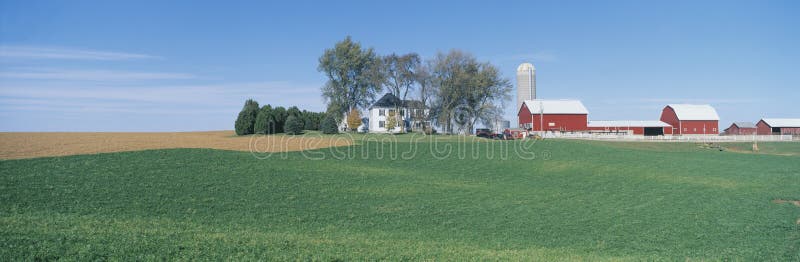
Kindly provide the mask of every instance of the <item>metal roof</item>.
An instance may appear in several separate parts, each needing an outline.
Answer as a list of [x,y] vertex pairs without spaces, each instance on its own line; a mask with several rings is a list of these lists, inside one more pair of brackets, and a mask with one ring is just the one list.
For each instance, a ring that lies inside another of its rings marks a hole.
[[800,127],[800,119],[777,118],[765,119],[767,118],[761,120],[765,122],[771,127]]
[[669,104],[668,106],[672,108],[675,112],[679,120],[719,120],[719,117],[716,111],[713,107],[709,105],[681,104]]
[[756,125],[750,122],[734,122],[733,125],[735,125],[739,128],[756,128]]
[[670,127],[672,126],[664,122],[655,120],[656,121],[642,120],[617,120],[613,121],[601,120],[595,120],[587,122],[587,127]]
[[533,100],[525,100],[524,103],[528,108],[531,114],[588,114],[588,110],[584,106],[579,100],[548,100],[537,99]]

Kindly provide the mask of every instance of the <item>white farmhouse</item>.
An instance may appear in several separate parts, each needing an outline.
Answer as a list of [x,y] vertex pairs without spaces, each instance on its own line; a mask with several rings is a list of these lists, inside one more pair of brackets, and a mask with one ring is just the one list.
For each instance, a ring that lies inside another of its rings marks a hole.
[[[387,93],[376,102],[369,108],[369,132],[376,133],[397,133],[421,130],[425,126],[430,126],[430,122],[424,119],[429,111],[424,106],[422,102],[413,100],[407,100],[403,101],[391,93]],[[393,113],[398,117],[395,128],[391,131],[387,129],[387,118]]]

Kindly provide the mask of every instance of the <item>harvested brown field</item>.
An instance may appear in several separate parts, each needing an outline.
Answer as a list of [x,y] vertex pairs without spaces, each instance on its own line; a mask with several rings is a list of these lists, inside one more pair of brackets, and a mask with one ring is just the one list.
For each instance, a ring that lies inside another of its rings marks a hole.
[[59,156],[145,150],[152,149],[187,148],[204,148],[243,151],[270,152],[296,151],[329,147],[350,145],[351,141],[344,139],[335,139],[323,137],[305,136],[249,136],[237,137],[233,131],[209,131],[205,132],[154,132],[150,133],[98,132],[0,132],[0,159],[16,159],[55,156]]

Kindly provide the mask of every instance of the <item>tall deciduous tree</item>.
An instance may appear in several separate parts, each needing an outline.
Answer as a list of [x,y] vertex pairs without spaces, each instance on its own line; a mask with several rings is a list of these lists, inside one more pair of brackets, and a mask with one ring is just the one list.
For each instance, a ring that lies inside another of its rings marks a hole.
[[[432,112],[435,105],[435,99],[437,90],[432,83],[433,79],[431,75],[430,68],[430,61],[425,62],[427,63],[423,63],[418,67],[415,75],[418,86],[418,97],[423,107],[421,111],[421,117],[424,121],[423,124],[427,123],[425,121],[431,120]],[[430,127],[426,126],[423,126],[423,130]]]
[[262,107],[259,111],[257,115],[255,122],[254,133],[259,134],[271,134],[275,133],[275,122],[272,113],[272,107],[268,104]]
[[272,110],[273,119],[275,122],[275,133],[283,133],[286,120],[288,116],[288,114],[285,108],[280,106],[276,107]]
[[254,128],[256,119],[259,109],[258,102],[252,99],[247,99],[235,122],[235,131],[237,135],[246,135],[254,133]]
[[319,59],[318,70],[325,73],[329,80],[322,88],[322,95],[328,105],[328,113],[334,114],[337,118],[355,108],[365,108],[374,101],[375,97],[381,90],[384,77],[381,68],[381,60],[372,48],[362,48],[360,43],[354,42],[349,36],[335,44],[334,48],[325,50],[323,55]]
[[391,93],[403,101],[407,100],[408,95],[414,88],[417,82],[417,71],[421,63],[420,57],[415,53],[408,54],[399,56],[393,53],[384,57],[383,59],[384,73],[386,82],[385,83]]
[[470,134],[473,132],[473,128],[478,121],[488,124],[502,114],[502,104],[510,98],[511,84],[509,80],[502,77],[497,68],[491,64],[478,62],[474,56],[457,50],[453,50],[446,54],[440,53],[431,61],[430,75],[432,91],[435,95],[433,105],[433,113],[439,124],[445,128],[446,132],[453,133],[455,127]]

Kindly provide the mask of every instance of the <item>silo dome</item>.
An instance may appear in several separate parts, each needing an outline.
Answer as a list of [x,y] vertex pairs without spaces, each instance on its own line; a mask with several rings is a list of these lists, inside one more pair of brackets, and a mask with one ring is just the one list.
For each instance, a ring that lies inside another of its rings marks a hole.
[[518,66],[517,71],[521,71],[536,70],[533,64],[529,63],[523,63]]

